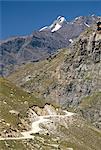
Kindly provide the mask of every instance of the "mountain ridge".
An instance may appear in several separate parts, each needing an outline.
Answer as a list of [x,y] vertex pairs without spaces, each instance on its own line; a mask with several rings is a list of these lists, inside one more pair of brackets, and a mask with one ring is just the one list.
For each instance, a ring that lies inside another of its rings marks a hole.
[[[0,69],[1,67],[0,74],[2,76],[6,76],[10,74],[10,72],[14,71],[16,68],[16,66],[18,66],[24,63],[33,62],[39,61],[47,58],[51,55],[57,52],[57,50],[63,48],[68,47],[71,42],[70,40],[72,40],[77,37],[87,28],[89,28],[84,23],[86,20],[86,23],[93,25],[94,24],[99,20],[99,17],[91,16],[87,17],[80,17],[78,20],[76,17],[76,22],[74,18],[74,22],[72,21],[73,22],[63,24],[63,27],[62,27],[58,30],[54,32],[46,31],[34,31],[31,35],[27,36],[22,36],[14,37],[10,39],[3,41],[0,44],[0,54],[1,52],[0,59]],[[57,22],[55,21],[56,22],[52,24],[54,24]],[[61,17],[60,18],[61,20]],[[58,19],[59,21],[59,18]]]

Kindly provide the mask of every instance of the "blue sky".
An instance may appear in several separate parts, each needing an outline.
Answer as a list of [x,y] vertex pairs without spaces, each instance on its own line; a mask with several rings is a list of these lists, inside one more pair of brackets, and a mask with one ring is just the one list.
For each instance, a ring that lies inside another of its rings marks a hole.
[[81,16],[82,15],[84,16],[93,14],[100,15],[101,17],[101,1],[94,0],[92,1],[68,1],[62,1],[58,0],[54,1],[41,1],[43,0],[37,1],[22,1],[14,1],[16,0],[10,1],[6,1],[2,0],[0,3],[1,10],[0,17],[1,24],[0,31],[0,39],[5,39],[12,36],[20,35],[24,35],[29,34],[35,30],[36,30],[46,25],[48,25],[52,23],[53,20],[57,18],[57,16],[61,15],[65,17],[67,20],[71,20],[77,16]]

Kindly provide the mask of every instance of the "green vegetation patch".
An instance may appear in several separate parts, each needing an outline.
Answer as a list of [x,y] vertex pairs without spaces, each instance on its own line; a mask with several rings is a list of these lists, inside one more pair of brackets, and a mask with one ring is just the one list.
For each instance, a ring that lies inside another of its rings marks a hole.
[[[28,93],[24,91],[20,88],[16,86],[7,80],[2,78],[0,78],[0,119],[3,120],[2,122],[2,129],[3,129],[5,125],[4,126],[3,121],[6,123],[10,124],[11,125],[12,125],[15,129],[20,122],[20,119],[18,118],[22,118],[27,117],[27,113],[26,113],[29,108],[30,107],[34,105],[41,107],[43,107],[45,105],[45,101],[43,100],[41,100],[35,97],[31,94]],[[1,127],[0,129],[1,131]]]

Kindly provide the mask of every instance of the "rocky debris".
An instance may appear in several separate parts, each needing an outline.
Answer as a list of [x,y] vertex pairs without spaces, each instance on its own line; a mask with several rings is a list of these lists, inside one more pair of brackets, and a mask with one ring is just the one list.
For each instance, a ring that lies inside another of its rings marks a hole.
[[5,138],[8,137],[19,137],[21,135],[18,129],[12,128],[14,127],[8,126],[10,127],[6,127],[8,128],[4,130],[1,132],[1,137]]
[[36,106],[37,107],[33,106],[32,108],[33,112],[34,110],[38,116],[39,115],[43,114],[43,111],[40,107]]
[[44,111],[48,114],[46,115],[57,115],[57,113],[54,107],[50,105],[45,105],[44,107]]
[[11,110],[9,111],[12,115],[13,114],[18,116],[19,114],[19,112],[15,110]]
[[49,104],[44,104],[46,105],[42,108],[38,107],[39,106],[35,106],[31,107],[28,111],[28,114],[29,118],[33,118],[33,116],[38,117],[36,116],[40,116],[43,115],[41,116],[54,115],[60,115],[64,114],[65,116],[66,112],[65,112],[60,108],[56,108],[53,106]]

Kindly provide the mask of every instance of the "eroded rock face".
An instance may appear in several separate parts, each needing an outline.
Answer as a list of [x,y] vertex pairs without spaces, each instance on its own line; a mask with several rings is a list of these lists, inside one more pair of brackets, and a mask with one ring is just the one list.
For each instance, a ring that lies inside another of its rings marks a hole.
[[[31,110],[29,111],[32,112],[32,116],[33,116],[33,113],[37,113],[35,114],[40,116],[43,115],[43,116],[46,115],[57,115],[59,113],[57,109],[56,109],[51,105],[46,104],[43,108],[41,108],[37,106],[33,106]],[[33,110],[34,111],[32,111],[32,110]]]
[[[101,35],[96,34],[98,33],[93,33],[88,36],[81,35],[81,36],[77,42],[74,44],[75,48],[67,58],[65,59],[63,64],[61,65],[60,70],[58,73],[58,77],[60,73],[60,79],[58,80],[58,85],[55,89],[50,92],[49,98],[51,98],[56,94],[53,94],[57,92],[57,97],[55,97],[56,100],[57,98],[59,103],[60,101],[60,104],[64,105],[64,107],[71,105],[74,106],[78,105],[83,97],[88,95],[92,93],[94,91],[99,91],[101,88],[101,79],[100,81],[101,73],[101,67],[100,69],[101,61]],[[59,82],[60,80],[63,82]]]

